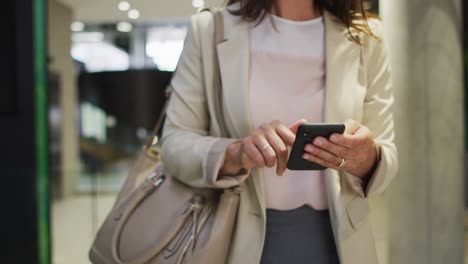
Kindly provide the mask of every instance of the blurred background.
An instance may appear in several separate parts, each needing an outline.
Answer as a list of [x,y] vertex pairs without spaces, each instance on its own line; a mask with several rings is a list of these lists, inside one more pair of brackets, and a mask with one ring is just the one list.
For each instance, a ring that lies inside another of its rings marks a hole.
[[[3,230],[10,246],[3,263],[39,263],[74,264],[89,263],[87,253],[99,227],[109,211],[132,163],[151,132],[165,101],[164,91],[177,64],[183,45],[189,17],[201,8],[221,6],[222,0],[174,0],[168,1],[134,0],[7,0],[1,23],[6,29],[5,37],[0,43],[5,59],[0,65],[0,120],[2,192],[6,215],[2,213]],[[464,81],[468,60],[468,45],[464,38],[467,22],[463,19],[468,12],[461,0],[368,0],[365,8],[381,17],[384,23],[385,39],[391,55],[394,80],[396,130],[400,161],[399,176],[382,197],[373,200],[371,217],[381,263],[468,263],[464,250],[468,241],[468,197],[464,190],[468,188],[467,157],[467,110],[465,106],[467,86]]]

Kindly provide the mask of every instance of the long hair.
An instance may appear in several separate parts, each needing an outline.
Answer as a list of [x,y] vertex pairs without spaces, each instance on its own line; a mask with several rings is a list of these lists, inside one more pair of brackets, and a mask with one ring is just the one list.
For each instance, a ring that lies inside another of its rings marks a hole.
[[[368,18],[376,18],[376,16],[367,12],[364,7],[363,0],[315,0],[315,6],[321,9],[329,12],[337,18],[348,30],[352,38],[356,43],[361,44],[359,38],[350,32],[361,32],[378,39],[371,30],[368,23]],[[227,5],[239,3],[241,7],[237,10],[229,10],[230,13],[234,15],[240,16],[247,21],[255,21],[258,19],[263,20],[267,14],[271,12],[274,6],[274,0],[228,0]]]

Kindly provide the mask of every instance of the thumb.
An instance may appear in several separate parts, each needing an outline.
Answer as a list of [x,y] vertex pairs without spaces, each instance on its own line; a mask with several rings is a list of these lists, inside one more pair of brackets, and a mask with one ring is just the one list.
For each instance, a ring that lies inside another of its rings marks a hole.
[[296,134],[299,126],[308,122],[307,121],[306,119],[302,119],[297,121],[290,127],[290,130],[295,134]]
[[345,129],[344,134],[353,135],[357,132],[362,125],[356,121],[351,119],[347,119],[345,122]]

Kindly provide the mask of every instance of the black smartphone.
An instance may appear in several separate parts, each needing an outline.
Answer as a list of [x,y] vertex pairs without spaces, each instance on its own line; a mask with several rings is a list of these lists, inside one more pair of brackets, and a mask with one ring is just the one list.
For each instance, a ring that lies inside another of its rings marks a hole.
[[305,145],[312,142],[315,137],[320,136],[327,138],[331,135],[335,133],[343,134],[345,130],[345,124],[336,124],[316,123],[314,124],[303,124],[299,126],[296,134],[296,138],[294,142],[288,159],[287,168],[290,170],[323,170],[327,168],[317,163],[303,159],[302,156],[304,153],[304,149]]

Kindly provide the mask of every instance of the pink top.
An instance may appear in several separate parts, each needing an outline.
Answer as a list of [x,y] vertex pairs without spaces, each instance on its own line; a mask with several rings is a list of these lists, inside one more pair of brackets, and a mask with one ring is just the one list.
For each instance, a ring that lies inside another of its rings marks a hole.
[[[255,128],[266,122],[278,120],[289,126],[303,117],[310,123],[323,123],[323,111],[325,84],[324,27],[322,18],[306,21],[298,22],[272,16],[275,27],[267,16],[258,26],[251,28],[250,95],[250,106],[252,121]],[[306,204],[318,210],[327,209],[328,205],[323,171],[293,171],[287,170],[282,177],[276,176],[276,167],[270,168],[265,167],[263,173],[267,208],[283,210],[293,209]]]

